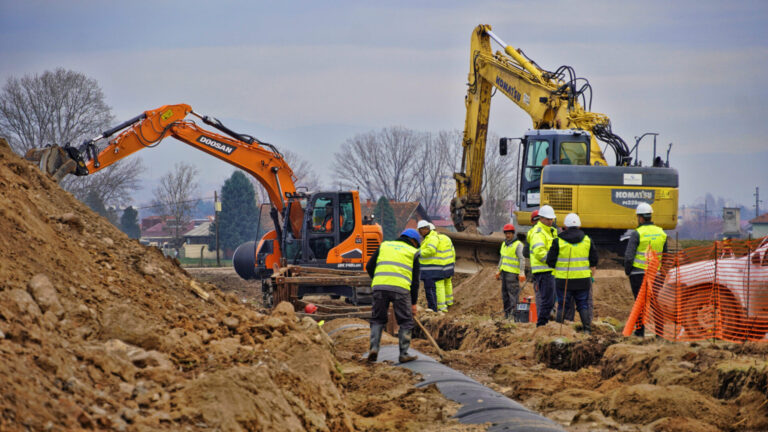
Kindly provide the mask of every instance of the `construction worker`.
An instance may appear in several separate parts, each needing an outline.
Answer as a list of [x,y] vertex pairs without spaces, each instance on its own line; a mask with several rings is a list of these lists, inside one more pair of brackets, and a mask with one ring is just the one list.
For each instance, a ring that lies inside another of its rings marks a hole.
[[539,219],[536,224],[530,231],[528,237],[530,248],[531,267],[536,295],[537,309],[537,327],[546,325],[555,303],[555,281],[552,273],[554,269],[546,264],[546,255],[552,243],[557,236],[557,230],[553,227],[556,217],[553,207],[545,205],[540,207],[538,215]]
[[587,334],[591,333],[591,321],[590,292],[592,284],[592,275],[598,263],[598,256],[596,248],[590,238],[580,229],[581,223],[579,216],[574,213],[569,213],[564,220],[565,229],[552,244],[546,258],[547,265],[554,268],[555,286],[557,293],[557,321],[562,323],[565,318],[565,306],[574,300],[582,322],[583,330]]
[[397,240],[383,242],[366,264],[366,270],[372,279],[373,301],[371,320],[370,346],[367,362],[373,362],[377,360],[382,332],[387,322],[389,305],[392,302],[396,320],[399,327],[398,337],[399,341],[399,361],[404,364],[417,358],[408,354],[414,322],[413,317],[417,314],[416,306],[418,297],[419,277],[419,261],[417,256],[419,249],[420,236],[415,229],[405,229]]
[[437,232],[435,226],[429,222],[429,226],[432,231],[436,232],[439,240],[438,245],[438,255],[442,263],[443,272],[442,279],[435,281],[436,289],[436,297],[438,310],[443,311],[447,311],[448,307],[453,305],[452,277],[454,273],[455,257],[455,251],[451,239],[445,234]]
[[[420,248],[419,260],[421,269],[420,276],[423,281],[428,308],[434,311],[439,311],[439,306],[437,296],[437,281],[443,280],[443,267],[444,261],[439,252],[439,238],[437,232],[430,228],[430,223],[425,220],[420,220],[417,224],[417,228],[419,233],[423,238]],[[444,308],[444,290],[442,302]]]
[[[649,247],[657,253],[667,253],[667,236],[663,229],[653,224],[652,219],[653,210],[650,204],[642,202],[637,206],[636,211],[638,226],[635,230],[631,231],[624,257],[625,272],[629,277],[630,284],[634,298],[636,299],[641,288],[647,266],[646,253]],[[644,326],[641,324],[635,332],[636,336],[644,337]],[[642,323],[642,316],[640,316],[637,321]]]
[[525,262],[523,255],[523,243],[515,237],[515,229],[513,224],[505,224],[503,230],[506,240],[501,244],[500,255],[499,269],[496,275],[496,280],[501,280],[501,287],[503,307],[505,319],[514,319],[514,314],[517,307],[521,285],[526,279],[524,274]]

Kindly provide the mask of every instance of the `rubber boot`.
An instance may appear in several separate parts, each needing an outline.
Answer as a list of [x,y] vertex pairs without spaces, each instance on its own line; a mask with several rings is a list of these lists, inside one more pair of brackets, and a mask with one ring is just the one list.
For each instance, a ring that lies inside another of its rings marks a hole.
[[417,359],[417,357],[412,355],[408,355],[408,350],[410,346],[411,339],[412,333],[412,329],[406,329],[400,328],[398,333],[399,345],[399,357],[398,359],[400,363],[404,363],[412,361]]
[[583,328],[583,332],[588,335],[591,334],[591,322],[592,318],[590,313],[590,309],[580,309],[578,310],[581,320]]
[[367,358],[367,362],[372,363],[377,361],[378,355],[382,333],[384,328],[384,325],[376,323],[371,323],[370,346],[369,350],[369,354]]

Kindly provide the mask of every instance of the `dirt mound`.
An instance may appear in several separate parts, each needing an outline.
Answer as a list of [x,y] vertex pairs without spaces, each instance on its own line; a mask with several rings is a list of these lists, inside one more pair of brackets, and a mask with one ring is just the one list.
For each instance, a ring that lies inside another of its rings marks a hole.
[[[5,241],[0,253],[0,377],[0,429],[71,430],[83,428],[157,430],[201,429],[234,430],[252,429],[287,430],[353,430],[353,416],[343,401],[342,379],[328,338],[311,319],[297,320],[290,307],[277,309],[273,315],[265,315],[243,306],[237,298],[220,294],[211,285],[195,283],[176,261],[164,257],[157,249],[147,248],[130,239],[41,174],[35,166],[17,157],[7,146],[0,144],[0,235]],[[193,292],[208,293],[207,302]]]

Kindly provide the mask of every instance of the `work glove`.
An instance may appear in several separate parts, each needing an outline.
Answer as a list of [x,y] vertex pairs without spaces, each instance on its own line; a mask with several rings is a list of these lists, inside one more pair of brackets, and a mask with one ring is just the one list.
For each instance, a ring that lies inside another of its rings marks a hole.
[[519,273],[518,278],[519,283],[523,283],[527,280],[526,279],[525,275]]
[[417,316],[418,312],[418,305],[412,305],[412,314],[414,317]]
[[593,285],[595,281],[594,277],[589,278],[591,279],[591,283],[593,283]]
[[497,280],[500,280],[500,272],[497,272],[495,276],[496,281]]

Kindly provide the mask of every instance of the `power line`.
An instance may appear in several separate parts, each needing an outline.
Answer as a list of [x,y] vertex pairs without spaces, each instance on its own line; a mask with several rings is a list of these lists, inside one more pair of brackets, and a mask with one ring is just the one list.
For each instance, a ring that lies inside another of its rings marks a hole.
[[[207,197],[205,197],[192,199],[190,200],[181,201],[178,203],[188,203],[201,201],[205,201],[214,200],[215,198],[211,196]],[[134,207],[135,210],[147,209],[163,207],[166,205],[164,204],[153,204],[155,205],[151,205],[139,207]]]

